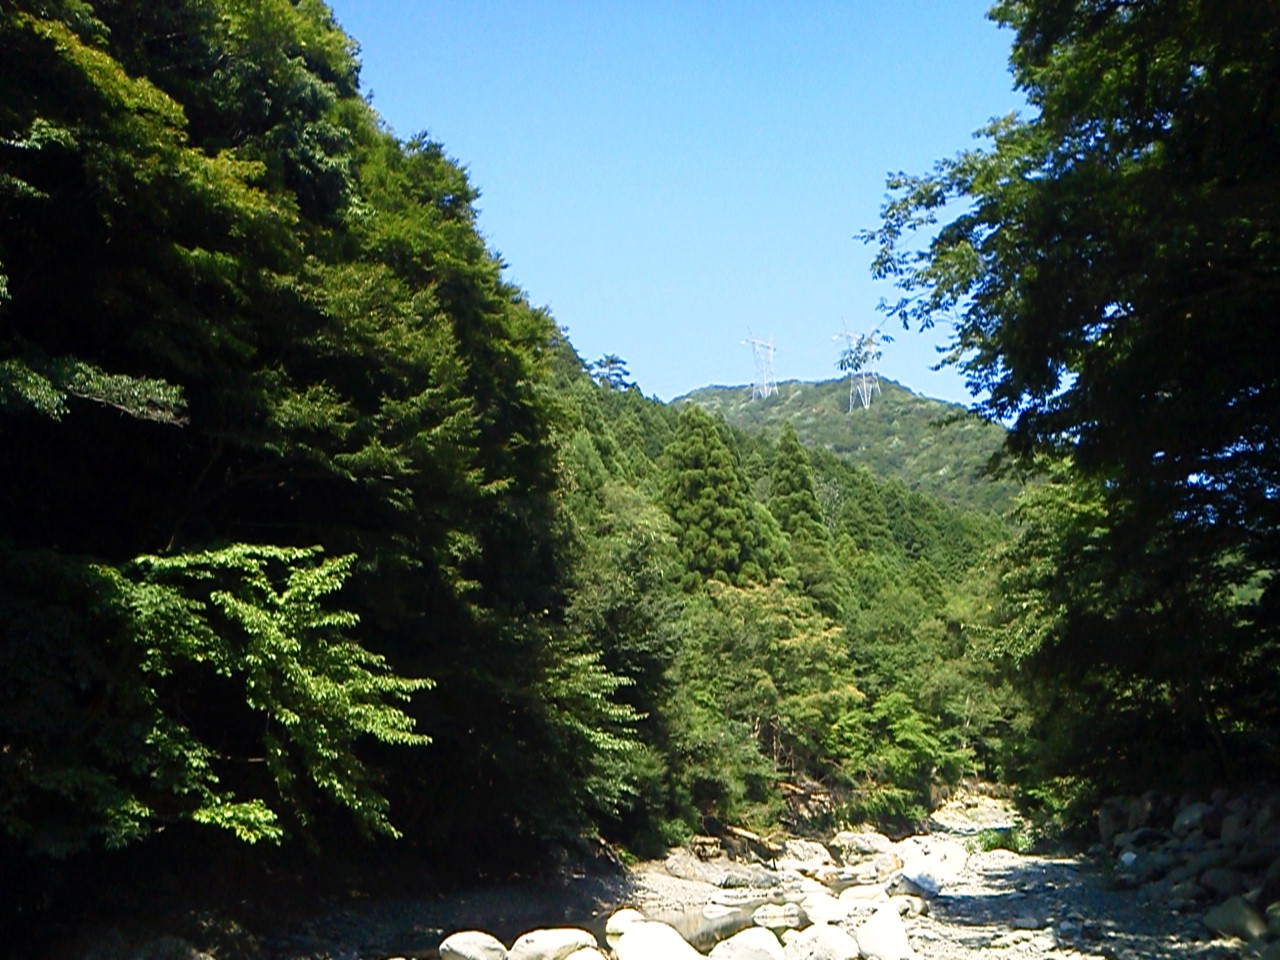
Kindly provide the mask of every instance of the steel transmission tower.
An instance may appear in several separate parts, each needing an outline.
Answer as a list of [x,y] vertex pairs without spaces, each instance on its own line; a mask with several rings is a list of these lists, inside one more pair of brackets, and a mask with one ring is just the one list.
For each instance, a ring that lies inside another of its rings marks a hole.
[[854,410],[856,396],[864,409],[869,407],[872,393],[881,393],[876,368],[881,352],[877,340],[878,329],[866,334],[853,334],[846,330],[831,339],[845,341],[846,345],[839,362],[839,368],[850,373],[849,412]]
[[741,342],[752,347],[755,362],[756,374],[752,396],[753,400],[757,398],[764,399],[778,392],[773,370],[773,360],[775,349],[772,341],[764,341],[750,336],[749,330],[749,338]]

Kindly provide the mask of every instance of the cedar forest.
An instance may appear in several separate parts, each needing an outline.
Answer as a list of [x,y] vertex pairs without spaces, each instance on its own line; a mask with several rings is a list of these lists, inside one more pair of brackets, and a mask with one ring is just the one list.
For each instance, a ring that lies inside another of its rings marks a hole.
[[[1280,16],[1257,0],[1000,0],[991,15],[1012,28],[1014,74],[1035,115],[993,123],[981,145],[889,183],[881,223],[862,235],[902,294],[887,313],[911,329],[954,318],[956,362],[982,399],[972,413],[1008,425],[986,481],[957,470],[950,486],[922,487],[910,471],[871,470],[798,419],[738,424],[706,397],[667,406],[640,393],[617,356],[585,364],[549,315],[508,284],[477,230],[473,187],[440,143],[393,136],[361,94],[355,46],[321,0],[15,0],[0,7],[0,826],[9,902],[34,917],[91,864],[203,851],[301,851],[305,857],[391,845],[460,871],[508,871],[599,840],[642,857],[720,823],[764,830],[864,821],[907,827],[964,776],[1009,783],[1042,831],[1070,828],[1109,790],[1194,787],[1274,776],[1280,763],[1280,436]],[[965,422],[955,418],[907,438],[910,446]]]

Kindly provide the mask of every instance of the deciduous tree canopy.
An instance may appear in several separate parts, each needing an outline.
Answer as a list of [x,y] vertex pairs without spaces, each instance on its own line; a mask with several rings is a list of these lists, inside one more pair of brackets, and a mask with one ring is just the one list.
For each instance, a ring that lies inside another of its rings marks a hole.
[[[1071,497],[1041,497],[1024,548],[1012,559],[1022,601],[1029,578],[1039,584],[1035,609],[1051,621],[1041,655],[1112,670],[1110,680],[1086,699],[1085,709],[1103,710],[1117,683],[1127,683],[1149,715],[1176,700],[1180,716],[1197,715],[1203,736],[1221,741],[1223,731],[1273,738],[1275,699],[1252,692],[1259,668],[1273,692],[1277,685],[1280,534],[1280,215],[1280,20],[1273,5],[1244,0],[1156,2],[1007,0],[994,6],[993,18],[1014,30],[1012,69],[1034,112],[1030,119],[1005,118],[983,131],[990,144],[942,161],[928,175],[893,177],[881,225],[864,237],[877,246],[875,273],[895,280],[904,295],[887,310],[910,327],[955,322],[952,360],[966,371],[984,412],[1012,424],[1008,449],[1025,467],[1035,468],[1041,455],[1068,459],[1082,480],[1077,502],[1091,504],[1086,513],[1058,509]],[[1177,679],[1165,667],[1170,649],[1187,670]],[[910,242],[922,230],[933,235],[923,251]],[[1082,554],[1063,556],[1062,542],[1079,542]]]

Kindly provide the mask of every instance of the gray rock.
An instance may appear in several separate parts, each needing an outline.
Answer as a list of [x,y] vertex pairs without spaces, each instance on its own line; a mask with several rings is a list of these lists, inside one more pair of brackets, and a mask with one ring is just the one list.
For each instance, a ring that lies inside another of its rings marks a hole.
[[1262,935],[1267,929],[1266,921],[1258,913],[1243,897],[1235,896],[1210,910],[1204,915],[1204,923],[1210,929],[1218,933],[1248,941]]
[[1125,848],[1141,848],[1152,847],[1162,843],[1166,840],[1166,835],[1154,829],[1147,827],[1140,827],[1136,829],[1117,834],[1113,840],[1113,845]]
[[576,928],[561,927],[540,929],[528,932],[517,939],[508,953],[508,960],[565,960],[571,953],[584,948],[597,947],[596,937],[588,931]]
[[800,927],[803,921],[801,907],[795,903],[775,904],[769,903],[761,906],[753,913],[752,920],[755,925],[774,930]]
[[1276,836],[1251,836],[1239,845],[1240,851],[1231,863],[1234,868],[1243,872],[1255,873],[1265,873],[1274,860],[1280,859],[1280,835]]
[[671,852],[663,863],[667,873],[677,878],[704,882],[725,888],[762,887],[775,886],[779,881],[776,873],[759,866],[722,859],[703,861],[687,850],[678,849]]
[[1168,896],[1174,901],[1194,902],[1204,898],[1207,893],[1196,880],[1189,878],[1173,884],[1168,891]]
[[889,886],[887,891],[890,896],[915,896],[924,899],[931,899],[938,894],[936,889],[919,886],[913,881],[904,876],[898,878]]
[[740,932],[716,945],[709,954],[709,960],[785,960],[784,948],[776,936],[768,930],[758,927],[754,927]]
[[1184,862],[1172,868],[1165,876],[1165,880],[1171,887],[1175,887],[1183,883],[1196,880],[1198,873],[1193,867]]
[[1098,816],[1098,826],[1100,839],[1103,844],[1110,845],[1116,835],[1128,829],[1128,802],[1123,798],[1112,797],[1104,800],[1099,809]]
[[1181,857],[1176,853],[1158,848],[1146,855],[1146,873],[1148,880],[1166,876],[1170,870],[1178,866],[1183,862]]
[[1220,836],[1224,843],[1239,845],[1249,838],[1252,818],[1246,812],[1238,811],[1227,814],[1224,818],[1221,827]]
[[482,931],[470,930],[453,933],[439,945],[440,960],[508,960],[508,952],[503,944],[491,935]]
[[1274,793],[1261,803],[1254,817],[1252,828],[1255,835],[1259,837],[1274,833],[1280,825],[1280,793]]
[[1218,843],[1213,843],[1190,855],[1186,861],[1187,865],[1198,875],[1211,868],[1226,866],[1232,862],[1234,856],[1231,850]]
[[664,866],[668,874],[681,879],[708,882],[708,865],[700,860],[689,851],[684,849],[676,849],[669,854],[664,862]]
[[[1266,869],[1264,875],[1264,890],[1271,886],[1275,886],[1280,887],[1280,857],[1277,857]],[[1265,902],[1272,902],[1279,897],[1267,898]]]
[[1172,830],[1176,834],[1185,836],[1200,827],[1204,818],[1213,808],[1211,804],[1200,802],[1194,802],[1186,805],[1181,808],[1173,821]]
[[1155,795],[1149,791],[1131,800],[1128,807],[1127,829],[1132,830],[1150,825],[1155,807]]
[[1221,827],[1226,815],[1225,809],[1216,804],[1212,809],[1206,811],[1200,821],[1199,828],[1206,837],[1217,839],[1221,838]]
[[1231,896],[1244,891],[1246,887],[1246,882],[1243,876],[1234,870],[1223,867],[1215,867],[1204,871],[1199,878],[1199,882],[1205,889],[1221,898]]
[[830,844],[846,862],[862,857],[893,852],[894,842],[883,834],[872,832],[863,832],[841,831],[834,836]]
[[1127,850],[1119,856],[1117,863],[1117,879],[1121,886],[1133,886],[1147,884],[1164,877],[1171,867],[1177,863],[1177,858],[1172,854],[1162,851]]
[[711,882],[726,889],[756,888],[766,888],[775,887],[781,882],[778,873],[758,865],[732,862],[724,862],[720,873],[712,878]]
[[1265,917],[1268,929],[1270,933],[1273,937],[1280,938],[1280,902],[1273,902],[1265,908]]
[[784,857],[799,861],[810,862],[827,865],[834,865],[835,861],[827,847],[819,842],[799,839],[789,839],[784,842]]
[[882,854],[878,854],[857,864],[846,867],[843,872],[845,881],[861,885],[885,882],[903,868],[903,862],[896,853],[888,852]]

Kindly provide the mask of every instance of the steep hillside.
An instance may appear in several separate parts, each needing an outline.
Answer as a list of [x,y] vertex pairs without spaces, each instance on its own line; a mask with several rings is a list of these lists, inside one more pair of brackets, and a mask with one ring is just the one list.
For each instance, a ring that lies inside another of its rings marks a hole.
[[882,379],[869,407],[850,410],[847,378],[816,383],[788,381],[779,384],[777,394],[765,400],[753,399],[750,386],[713,386],[700,389],[674,401],[676,407],[692,403],[723,415],[728,423],[743,430],[764,432],[774,439],[788,419],[805,445],[821,446],[881,477],[897,477],[914,490],[931,494],[959,506],[1002,512],[1011,504],[1017,485],[983,478],[978,473],[1001,444],[1003,432],[999,426],[967,416],[961,406],[923,397],[892,381]]

